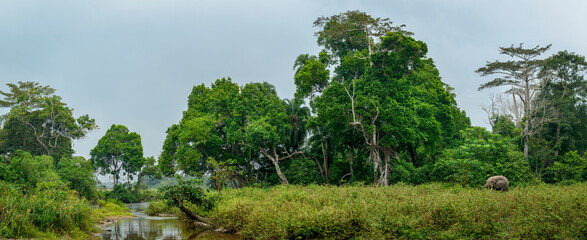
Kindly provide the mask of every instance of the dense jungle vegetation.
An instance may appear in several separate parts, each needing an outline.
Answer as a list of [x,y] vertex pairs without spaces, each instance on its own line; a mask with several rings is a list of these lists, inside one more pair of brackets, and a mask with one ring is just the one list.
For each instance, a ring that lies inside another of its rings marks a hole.
[[[266,82],[254,82],[240,85],[227,78],[219,79],[209,86],[195,85],[187,99],[187,107],[180,122],[169,126],[160,157],[144,157],[141,136],[123,125],[113,124],[92,150],[90,160],[74,155],[72,143],[98,127],[89,115],[74,117],[73,110],[56,94],[56,90],[37,82],[7,83],[8,90],[1,91],[0,107],[10,110],[0,118],[0,238],[84,236],[95,229],[96,218],[88,204],[111,199],[127,202],[152,200],[158,197],[167,203],[159,208],[178,207],[190,217],[240,232],[246,237],[268,239],[291,238],[447,238],[578,238],[587,234],[586,199],[587,159],[585,155],[587,144],[587,63],[582,55],[566,51],[544,56],[550,45],[526,48],[522,44],[500,47],[498,53],[509,57],[509,61],[491,61],[477,70],[481,80],[479,90],[496,87],[505,92],[490,100],[486,109],[492,129],[472,126],[465,112],[458,108],[452,87],[443,82],[433,60],[427,56],[428,47],[403,26],[394,26],[388,18],[376,18],[359,11],[351,11],[315,20],[317,43],[324,49],[316,55],[300,53],[293,64],[296,92],[293,99],[279,97],[274,86]],[[487,178],[494,175],[505,175],[516,192],[502,193],[479,190]],[[150,186],[174,176],[181,176],[176,184],[160,188],[159,195]],[[100,188],[96,176],[112,178],[112,189]]]

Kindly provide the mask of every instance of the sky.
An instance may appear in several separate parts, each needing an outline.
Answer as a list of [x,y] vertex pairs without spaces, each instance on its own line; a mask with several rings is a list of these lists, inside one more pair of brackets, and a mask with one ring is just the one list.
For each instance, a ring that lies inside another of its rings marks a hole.
[[[397,0],[377,1],[311,0],[290,1],[286,0],[123,0],[81,1],[1,0],[0,5],[0,90],[8,91],[6,84],[22,81],[33,81],[52,86],[74,112],[75,117],[86,114],[95,119],[100,128],[92,131],[83,139],[74,142],[75,155],[89,157],[89,152],[112,124],[122,124],[141,135],[145,156],[159,157],[168,126],[178,123],[187,107],[187,98],[193,86],[203,84],[207,86],[216,79],[228,77],[241,85],[251,82],[267,82],[273,84],[281,98],[293,98],[295,90],[293,64],[299,54],[307,53],[317,55],[322,48],[315,42],[313,22],[320,16],[330,16],[351,10],[360,10],[374,17],[389,18],[396,25],[406,24],[405,29],[414,33],[414,38],[425,42],[444,82],[453,87],[458,106],[465,111],[475,126],[488,127],[487,115],[481,107],[490,103],[490,94],[499,93],[500,89],[476,91],[480,84],[489,81],[491,77],[481,77],[474,71],[489,61],[508,59],[499,54],[498,48],[524,43],[524,47],[553,45],[544,58],[564,49],[582,55],[587,55],[587,1],[579,0],[548,1],[544,0]],[[0,109],[0,114],[6,113],[8,109]]]

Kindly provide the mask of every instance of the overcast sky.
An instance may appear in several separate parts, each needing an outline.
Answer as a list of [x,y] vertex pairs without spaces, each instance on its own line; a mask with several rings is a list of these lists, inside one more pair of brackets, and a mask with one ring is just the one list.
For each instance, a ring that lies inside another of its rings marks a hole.
[[474,125],[488,127],[487,116],[480,107],[488,104],[491,91],[477,92],[477,86],[491,79],[479,77],[474,71],[487,62],[504,58],[498,54],[498,47],[521,43],[528,47],[553,43],[552,47],[545,57],[564,49],[583,55],[587,55],[587,1],[497,0],[448,0],[326,1],[236,0],[232,1],[172,0],[51,1],[29,0],[1,0],[0,5],[0,90],[7,90],[6,84],[21,81],[35,81],[52,86],[74,112],[75,117],[85,114],[95,118],[100,128],[88,134],[86,138],[74,143],[75,154],[88,158],[91,150],[112,124],[122,124],[142,136],[145,156],[159,156],[167,128],[180,120],[187,107],[187,98],[194,85],[209,84],[218,78],[229,77],[239,84],[265,81],[274,85],[281,98],[292,98],[295,90],[292,66],[296,57],[303,53],[317,54],[320,50],[313,34],[317,29],[311,26],[318,16],[329,16],[350,10],[361,10],[375,17],[390,18],[396,25],[405,24],[406,29],[415,33],[414,37],[427,43],[430,57],[434,59],[444,81],[454,88],[459,107],[467,112]]

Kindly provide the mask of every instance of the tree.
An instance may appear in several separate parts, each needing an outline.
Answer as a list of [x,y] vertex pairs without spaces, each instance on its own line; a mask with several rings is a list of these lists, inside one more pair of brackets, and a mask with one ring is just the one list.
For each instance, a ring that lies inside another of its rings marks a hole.
[[[457,128],[456,120],[462,120],[454,98],[448,86],[440,81],[438,72],[431,59],[426,58],[427,48],[426,44],[403,34],[389,32],[377,46],[378,51],[371,54],[372,65],[367,67],[364,73],[355,74],[350,81],[332,83],[315,102],[317,109],[318,117],[332,124],[336,123],[334,119],[344,119],[350,127],[360,134],[369,151],[369,158],[373,165],[373,180],[376,185],[389,185],[391,158],[399,160],[401,152],[408,151],[412,148],[433,153],[443,136],[453,136]],[[357,66],[357,64],[345,65],[345,59],[352,61],[358,58],[346,57],[340,66]],[[352,72],[345,69],[339,68],[343,72]],[[340,122],[337,126],[345,126]]]
[[230,159],[229,161],[221,162],[216,161],[214,158],[210,157],[207,161],[207,165],[208,164],[212,170],[211,177],[214,181],[220,195],[223,185],[227,184],[230,179],[238,175],[238,172],[234,163],[234,160]]
[[142,188],[146,188],[146,184],[143,181],[145,177],[150,177],[158,179],[162,178],[160,167],[156,165],[156,160],[153,156],[145,158],[145,159],[144,163],[139,172],[137,176],[137,181],[134,189],[135,193],[139,193],[139,192]]
[[[287,180],[281,171],[278,162],[302,153],[297,150],[300,143],[291,143],[292,138],[297,141],[300,135],[298,131],[292,133],[292,127],[301,127],[302,118],[295,112],[287,112],[286,103],[278,97],[274,87],[267,83],[250,83],[240,87],[229,79],[219,79],[209,88],[203,85],[195,86],[188,99],[188,108],[179,124],[174,125],[168,129],[168,135],[165,141],[161,161],[164,171],[168,174],[180,171],[192,175],[197,174],[212,173],[215,169],[205,161],[212,158],[219,164],[225,167],[237,166],[237,170],[244,170],[250,179],[255,173],[263,172],[268,174],[272,167],[283,183],[287,184]],[[270,159],[269,164],[261,156]]]
[[159,188],[159,192],[161,192],[167,204],[167,205],[177,207],[185,213],[190,219],[209,224],[211,222],[206,218],[198,215],[186,207],[186,203],[194,204],[204,209],[209,210],[213,207],[213,203],[211,199],[207,197],[206,191],[202,187],[203,183],[201,179],[197,179],[183,180],[178,177],[178,184],[166,186]]
[[286,107],[286,113],[289,118],[289,122],[291,126],[289,133],[290,138],[289,143],[290,144],[289,148],[294,149],[299,149],[303,144],[307,135],[307,129],[306,127],[308,119],[310,116],[310,110],[307,106],[302,106],[302,101],[298,99],[285,99]]
[[7,84],[11,90],[8,92],[0,91],[0,94],[4,96],[4,100],[0,100],[0,107],[10,108],[9,112],[1,117],[4,121],[4,128],[6,140],[6,144],[9,151],[14,151],[18,149],[30,152],[35,155],[47,155],[52,156],[56,159],[60,159],[63,156],[71,156],[73,152],[71,141],[82,138],[90,131],[96,128],[95,120],[86,115],[81,116],[77,118],[73,118],[73,110],[61,101],[61,97],[54,95],[55,89],[46,86],[42,86],[38,83],[34,82],[18,82],[18,84]]
[[57,172],[62,180],[68,184],[70,189],[77,191],[78,195],[90,200],[95,200],[97,196],[96,193],[96,182],[94,179],[93,170],[91,161],[87,160],[82,157],[73,157],[69,158],[63,157],[59,162],[57,168]]
[[10,160],[9,171],[14,176],[10,177],[25,189],[30,190],[34,189],[42,182],[53,182],[61,184],[61,179],[56,171],[53,159],[49,156],[33,156],[29,153],[21,150],[16,150]]
[[[524,118],[522,138],[524,143],[524,156],[528,159],[529,149],[529,138],[538,131],[544,122],[534,118],[536,111],[540,109],[544,109],[544,104],[536,105],[532,103],[536,103],[535,98],[541,87],[538,74],[542,67],[544,62],[543,60],[537,59],[541,54],[550,49],[551,45],[544,47],[537,46],[529,49],[525,48],[521,44],[518,46],[500,47],[500,54],[504,54],[517,60],[503,62],[498,61],[490,62],[475,71],[482,76],[487,76],[496,74],[500,76],[481,85],[478,90],[482,90],[488,88],[507,86],[512,88],[505,92],[513,95],[514,105],[518,104],[515,99],[519,98],[523,104]],[[516,122],[518,126],[522,118],[516,112]],[[514,106],[515,110],[518,107]]]
[[550,120],[545,126],[542,134],[546,141],[550,143],[554,156],[558,156],[570,151],[577,150],[582,154],[586,150],[584,138],[587,134],[587,105],[585,102],[587,99],[587,80],[583,77],[587,70],[587,62],[584,57],[576,54],[565,51],[561,51],[545,60],[544,66],[540,74],[543,80],[544,87],[540,94],[539,99],[546,99],[549,109],[546,113]]
[[239,86],[228,79],[217,79],[209,89],[203,84],[194,87],[188,98],[188,108],[184,113],[180,122],[171,126],[167,131],[167,136],[164,142],[163,151],[160,158],[160,164],[163,175],[170,176],[177,171],[181,171],[186,174],[197,175],[210,171],[206,161],[209,157],[214,157],[217,161],[222,162],[232,158],[243,164],[248,165],[241,152],[241,147],[231,134],[238,131],[246,119],[246,114],[241,110],[244,106],[239,104],[240,91]]
[[403,26],[392,26],[392,22],[387,18],[374,18],[366,13],[357,11],[349,11],[328,17],[319,17],[314,23],[314,27],[318,27],[322,29],[315,33],[319,45],[324,47],[335,55],[339,60],[351,53],[365,49],[368,49],[368,57],[372,55],[376,38],[386,35],[389,32],[399,32],[408,35],[412,34],[403,30]]
[[92,164],[100,174],[109,174],[113,176],[114,186],[118,185],[122,170],[127,174],[127,183],[130,184],[130,180],[135,173],[140,170],[144,163],[143,152],[140,135],[134,132],[130,132],[126,126],[113,124],[107,131],[103,137],[99,140],[97,146],[90,151]]
[[274,87],[266,82],[263,83],[254,83],[246,84],[241,91],[242,101],[243,105],[247,106],[246,111],[249,121],[240,131],[242,134],[240,139],[242,144],[248,148],[257,150],[264,156],[270,160],[283,184],[289,184],[288,180],[282,172],[280,167],[279,162],[304,153],[296,149],[288,149],[290,139],[290,120],[286,112],[286,103],[278,97]]
[[314,97],[314,95],[321,92],[328,84],[330,76],[329,75],[330,73],[325,64],[317,59],[315,56],[308,56],[308,54],[302,54],[296,59],[296,63],[294,64],[294,68],[297,67],[295,76],[296,94],[296,98],[303,99],[309,97],[311,101]]

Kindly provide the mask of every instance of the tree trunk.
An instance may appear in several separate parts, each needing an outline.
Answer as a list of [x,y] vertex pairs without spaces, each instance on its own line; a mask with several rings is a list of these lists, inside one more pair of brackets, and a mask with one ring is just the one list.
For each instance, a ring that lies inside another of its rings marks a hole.
[[531,123],[530,106],[530,100],[531,102],[530,96],[530,92],[529,79],[526,79],[525,84],[525,97],[524,112],[526,120],[525,122],[524,131],[524,155],[525,159],[528,159],[529,153],[529,127]]
[[[270,160],[274,165],[275,168],[278,175],[282,181],[282,184],[286,185],[290,184],[289,183],[285,176],[282,172],[279,166],[279,161],[280,159],[274,146],[273,149],[273,155],[270,154],[265,150],[261,148],[260,149],[261,153],[265,156],[270,159]],[[285,158],[291,158],[293,155],[298,154],[301,152],[297,152],[292,154],[291,154]]]
[[330,162],[328,156],[328,151],[329,145],[330,144],[326,143],[326,147],[323,145],[325,145],[323,140],[321,144],[321,145],[323,156],[323,168],[325,176],[326,182],[327,183],[329,182],[330,176]]
[[350,176],[352,177],[354,174],[353,163],[354,165],[354,145],[351,145],[349,152],[349,164]]
[[349,176],[349,183],[354,174],[353,163],[354,165],[354,145],[351,144],[349,148],[349,173],[346,174],[341,177],[341,182],[343,181],[345,177]]
[[408,148],[409,153],[414,167],[420,167],[420,163],[419,165],[417,157],[417,152],[416,147],[415,147],[412,145],[411,144]]
[[179,204],[179,208],[191,219],[196,221],[208,224],[210,224],[210,222],[208,218],[201,217],[194,213],[190,210],[183,206],[183,204]]
[[282,184],[286,185],[290,184],[289,183],[285,176],[282,172],[280,168],[277,160],[271,159],[271,160],[274,164],[276,171],[278,175],[281,179],[282,180]]
[[327,180],[324,173],[322,166],[318,160],[316,158],[312,157],[312,158],[316,164],[319,171],[320,175],[324,182],[325,184],[327,181]]

